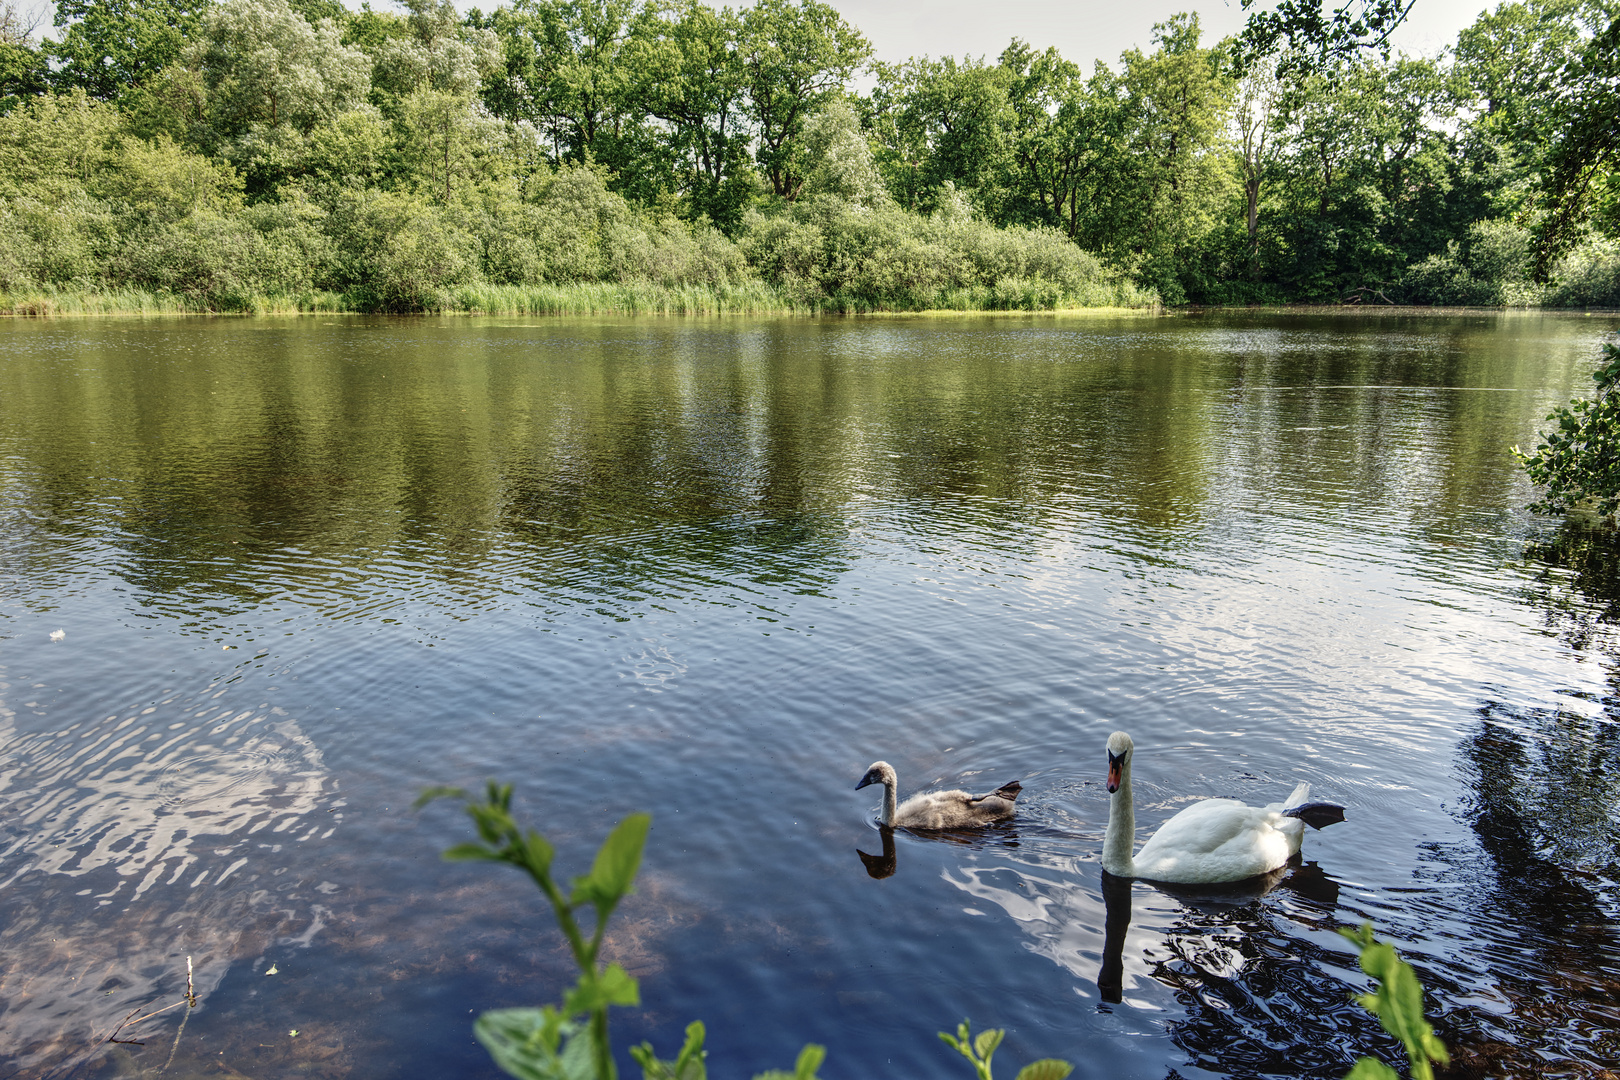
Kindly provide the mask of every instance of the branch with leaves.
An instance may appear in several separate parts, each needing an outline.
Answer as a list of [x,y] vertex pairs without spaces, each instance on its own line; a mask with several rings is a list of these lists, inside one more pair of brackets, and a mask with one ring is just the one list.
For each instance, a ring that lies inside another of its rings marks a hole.
[[[618,964],[600,964],[600,954],[609,920],[619,903],[632,892],[651,822],[650,814],[636,813],[624,818],[601,845],[588,875],[573,878],[567,893],[552,875],[555,847],[538,831],[521,828],[511,814],[512,786],[489,782],[483,799],[473,799],[461,788],[437,787],[425,790],[415,803],[417,809],[441,797],[463,799],[480,840],[452,846],[443,853],[445,860],[503,862],[525,872],[547,899],[581,974],[559,1007],[517,1008],[486,1011],[475,1021],[474,1035],[503,1070],[520,1080],[618,1080],[607,1026],[609,1007],[639,1005],[639,983]],[[706,1080],[703,1024],[694,1022],[686,1030],[686,1043],[673,1062],[660,1061],[648,1042],[630,1051],[648,1080]],[[826,1051],[811,1043],[802,1049],[793,1072],[769,1071],[754,1080],[815,1080]],[[595,914],[588,934],[577,916],[588,909]]]
[[1260,0],[1241,0],[1241,8],[1250,15],[1236,42],[1235,60],[1240,71],[1280,51],[1279,74],[1333,69],[1337,62],[1371,48],[1387,56],[1390,35],[1403,23],[1416,0],[1344,0],[1343,5],[1329,10],[1323,0],[1280,0],[1271,10],[1252,10]]
[[[632,891],[651,821],[650,814],[632,814],[619,823],[598,851],[590,873],[574,879],[567,895],[552,876],[553,845],[537,831],[521,829],[511,815],[512,786],[489,782],[484,800],[470,799],[462,789],[441,787],[426,790],[415,804],[419,807],[440,797],[463,798],[481,841],[455,845],[443,853],[446,860],[504,862],[526,872],[550,903],[581,975],[559,1008],[494,1010],[483,1014],[475,1024],[474,1034],[506,1072],[528,1080],[616,1080],[617,1075],[608,1035],[608,1007],[639,1004],[639,984],[618,964],[599,965],[599,956],[608,921],[620,901]],[[594,911],[594,924],[588,937],[575,916],[585,908]],[[588,1019],[583,1027],[575,1020],[582,1015]]]
[[1592,376],[1597,392],[1593,399],[1576,399],[1547,415],[1557,427],[1540,435],[1541,441],[1533,454],[1526,454],[1516,446],[1512,450],[1533,482],[1544,494],[1531,508],[1540,513],[1561,514],[1587,504],[1611,525],[1620,509],[1620,386],[1620,344],[1603,343],[1603,364]]

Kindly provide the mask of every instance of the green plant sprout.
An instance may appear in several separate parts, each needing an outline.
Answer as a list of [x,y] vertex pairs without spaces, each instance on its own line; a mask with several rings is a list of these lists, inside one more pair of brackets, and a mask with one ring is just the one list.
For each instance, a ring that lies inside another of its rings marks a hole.
[[[481,801],[452,786],[426,789],[415,803],[417,809],[439,798],[462,798],[481,840],[455,845],[442,852],[445,860],[504,862],[526,872],[549,902],[581,975],[559,1007],[515,1008],[485,1011],[474,1024],[474,1034],[501,1069],[520,1080],[618,1080],[607,1027],[609,1006],[639,1005],[639,983],[618,964],[599,965],[599,956],[609,919],[621,900],[632,892],[652,818],[643,812],[629,815],[616,826],[598,851],[589,874],[573,879],[567,895],[552,876],[553,845],[537,831],[521,829],[511,814],[512,787],[490,781]],[[630,1051],[648,1080],[706,1080],[704,1026],[697,1021],[686,1029],[686,1043],[673,1063],[658,1060],[648,1042]],[[793,1073],[770,1070],[754,1080],[814,1080],[826,1050],[812,1043],[802,1049]],[[594,910],[594,924],[588,937],[575,915],[586,908]]]
[[[521,830],[510,814],[512,786],[489,781],[484,800],[473,800],[460,788],[438,787],[425,790],[415,804],[418,808],[440,797],[464,798],[481,840],[452,846],[442,854],[449,861],[503,861],[526,872],[549,901],[581,975],[560,1006],[486,1011],[475,1023],[474,1033],[502,1069],[523,1080],[616,1080],[617,1074],[608,1036],[608,1007],[639,1004],[639,985],[618,963],[599,968],[598,959],[609,918],[620,901],[631,892],[652,818],[645,813],[631,814],[618,824],[598,851],[589,875],[573,878],[571,894],[565,895],[551,874],[554,846],[535,830]],[[587,939],[575,915],[585,907],[595,910],[594,927]],[[587,1016],[584,1028],[573,1018]]]
[[[1339,933],[1359,948],[1361,969],[1379,983],[1374,993],[1356,995],[1355,1000],[1377,1016],[1385,1030],[1402,1042],[1408,1058],[1412,1080],[1433,1080],[1432,1062],[1449,1063],[1447,1050],[1423,1015],[1423,989],[1413,968],[1399,957],[1391,944],[1375,940],[1370,922],[1364,923],[1358,930],[1340,929]],[[1400,1080],[1395,1070],[1373,1057],[1360,1057],[1345,1080]]]
[[[973,1037],[968,1019],[959,1023],[955,1036],[948,1032],[938,1033],[941,1040],[955,1049],[972,1064],[979,1080],[993,1080],[991,1058],[1005,1036],[1005,1029],[988,1029]],[[1016,1080],[1063,1080],[1074,1070],[1071,1063],[1057,1059],[1043,1059],[1025,1066],[1017,1075]]]

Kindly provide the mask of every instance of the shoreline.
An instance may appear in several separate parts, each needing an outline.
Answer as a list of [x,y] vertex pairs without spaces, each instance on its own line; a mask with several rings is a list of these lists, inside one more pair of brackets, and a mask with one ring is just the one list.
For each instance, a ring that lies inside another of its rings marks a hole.
[[971,306],[941,306],[937,308],[888,308],[840,303],[802,304],[780,298],[774,303],[754,289],[730,296],[708,290],[652,290],[624,285],[565,287],[526,287],[518,300],[540,303],[470,304],[394,311],[364,308],[335,293],[274,298],[259,296],[235,309],[209,308],[163,293],[33,293],[0,297],[0,319],[161,319],[165,317],[219,317],[226,320],[253,317],[330,316],[458,317],[684,317],[688,319],[776,316],[869,319],[945,319],[968,316],[1003,317],[1026,316],[1069,317],[1106,316],[1200,317],[1212,314],[1287,314],[1291,316],[1537,316],[1620,317],[1620,308],[1474,308],[1412,304],[1243,304],[1171,308],[1162,304],[1090,304],[1049,308],[975,308]]

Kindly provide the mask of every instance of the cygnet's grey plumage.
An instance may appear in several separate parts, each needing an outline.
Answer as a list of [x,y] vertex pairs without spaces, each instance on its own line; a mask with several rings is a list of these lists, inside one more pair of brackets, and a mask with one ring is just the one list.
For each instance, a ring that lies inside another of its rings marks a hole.
[[884,807],[880,820],[884,826],[912,829],[929,830],[955,829],[983,825],[1013,817],[1021,783],[1014,781],[990,793],[976,796],[960,789],[916,794],[897,806],[897,776],[892,766],[884,761],[875,762],[856,786],[857,790],[875,783],[885,787]]

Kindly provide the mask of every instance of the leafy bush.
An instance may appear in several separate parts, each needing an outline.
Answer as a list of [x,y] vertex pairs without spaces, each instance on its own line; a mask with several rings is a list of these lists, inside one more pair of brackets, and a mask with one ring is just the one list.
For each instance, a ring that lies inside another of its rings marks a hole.
[[99,278],[106,249],[116,242],[117,221],[105,205],[81,192],[55,202],[23,196],[0,204],[0,275],[4,275],[6,288],[13,290],[35,284],[62,287],[87,285]]
[[1533,238],[1529,230],[1508,221],[1478,221],[1469,226],[1465,244],[1451,239],[1444,254],[1434,254],[1408,268],[1403,284],[1408,298],[1414,302],[1453,306],[1529,306],[1543,302],[1545,290],[1532,282]]
[[1533,483],[1543,491],[1543,497],[1531,507],[1538,512],[1560,514],[1583,505],[1591,505],[1602,518],[1612,525],[1620,508],[1620,391],[1620,346],[1607,342],[1601,346],[1605,363],[1592,375],[1597,395],[1591,399],[1576,399],[1550,413],[1547,418],[1558,423],[1554,431],[1544,433],[1534,453],[1526,455],[1516,445],[1513,451]]
[[256,289],[254,268],[263,261],[263,239],[244,219],[201,210],[176,221],[152,225],[128,237],[108,262],[105,276],[114,287],[151,289],[183,296],[204,307],[239,308]]
[[773,215],[753,211],[745,217],[740,246],[755,270],[796,302],[838,310],[923,309],[946,305],[996,309],[1047,308],[1153,301],[1133,289],[1121,289],[1119,280],[1055,229],[998,228],[961,213],[918,216],[890,203],[869,207],[822,195],[780,207]]
[[376,190],[345,190],[330,211],[329,229],[336,252],[333,285],[353,296],[361,308],[406,311],[446,307],[442,299],[449,288],[479,279],[478,241],[437,208],[414,197]]
[[1587,307],[1620,308],[1620,241],[1594,238],[1578,247],[1558,263],[1553,274],[1554,285],[1549,303],[1555,306],[1583,308]]

